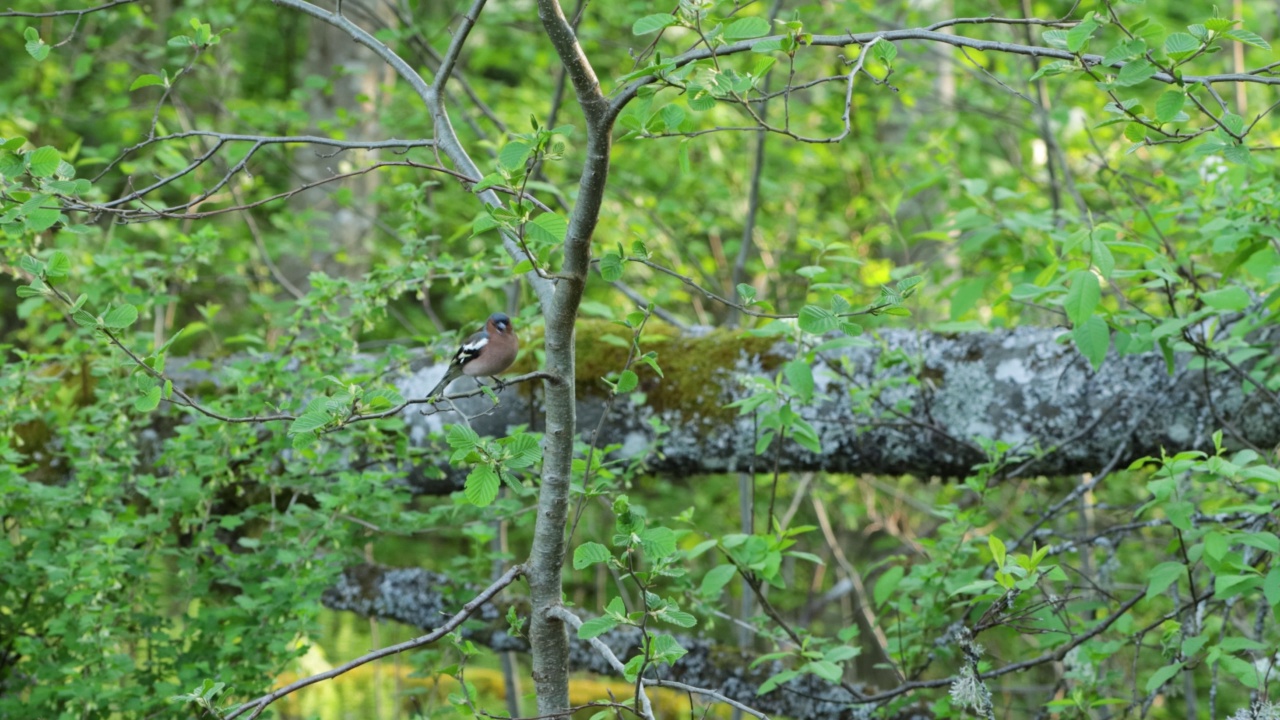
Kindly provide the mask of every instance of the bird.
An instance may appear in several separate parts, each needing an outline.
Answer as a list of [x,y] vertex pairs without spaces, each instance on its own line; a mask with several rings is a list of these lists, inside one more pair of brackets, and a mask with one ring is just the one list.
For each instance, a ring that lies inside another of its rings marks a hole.
[[485,328],[466,338],[453,357],[443,378],[426,397],[431,398],[443,392],[452,381],[463,375],[474,377],[489,376],[501,385],[496,376],[512,365],[518,353],[519,342],[510,318],[502,313],[493,313],[487,320]]

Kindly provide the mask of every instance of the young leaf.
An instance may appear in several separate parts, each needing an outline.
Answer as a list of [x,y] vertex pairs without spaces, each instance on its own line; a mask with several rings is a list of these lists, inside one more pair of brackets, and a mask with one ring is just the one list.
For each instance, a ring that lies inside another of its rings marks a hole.
[[1144,59],[1140,59],[1126,64],[1118,73],[1116,79],[1116,84],[1123,86],[1134,86],[1148,79],[1157,73],[1157,69],[1150,62]]
[[107,328],[113,330],[120,330],[125,329],[131,326],[136,322],[138,315],[137,309],[132,305],[126,304],[109,311],[103,319],[103,325]]
[[33,177],[50,177],[55,173],[61,160],[59,152],[51,146],[44,146],[30,152],[27,156],[27,168]]
[[577,548],[574,553],[573,563],[573,567],[579,570],[598,563],[606,562],[611,558],[611,554],[605,546],[599,543],[593,542],[587,542]]
[[134,408],[140,412],[149,412],[156,409],[161,401],[162,389],[158,384],[148,390],[145,394],[135,399]]
[[617,627],[619,621],[613,617],[606,615],[585,621],[578,629],[577,633],[579,638],[585,640],[594,638]]
[[801,329],[812,334],[824,334],[838,327],[839,320],[834,313],[822,307],[813,305],[806,305],[800,311],[798,317],[798,324]]
[[1072,332],[1073,339],[1080,352],[1088,359],[1095,370],[1101,366],[1105,359],[1110,343],[1110,331],[1106,321],[1096,316],[1089,316],[1084,323],[1076,326]]
[[616,386],[613,393],[617,395],[628,393],[635,389],[638,384],[638,377],[635,372],[628,370],[624,370],[620,375]]
[[604,254],[600,261],[599,266],[600,273],[604,280],[611,282],[620,279],[623,273],[623,260],[621,256],[616,253],[610,252]]
[[133,81],[129,88],[130,92],[141,88],[160,85],[161,86],[165,85],[165,81],[161,78],[153,74],[143,74]]
[[757,37],[767,34],[770,29],[770,24],[767,19],[760,17],[745,17],[734,21],[727,26],[724,32],[724,37],[728,40],[739,40]]
[[465,482],[464,494],[468,501],[479,507],[485,507],[491,504],[497,495],[500,484],[498,476],[493,467],[486,463],[480,463],[468,475]]
[[904,570],[902,566],[895,565],[889,568],[876,582],[873,591],[873,597],[875,606],[880,607],[893,595],[904,576]]
[[1088,270],[1079,270],[1072,274],[1071,285],[1062,305],[1073,325],[1083,324],[1093,313],[1100,301],[1101,294],[1099,281],[1096,275]]
[[67,276],[69,273],[71,265],[69,257],[63,251],[56,251],[51,256],[44,271],[49,278],[61,278]]
[[330,421],[330,415],[322,410],[306,411],[291,423],[288,433],[293,434],[310,432],[324,427]]
[[1186,99],[1185,94],[1179,90],[1169,90],[1161,94],[1156,103],[1156,119],[1160,122],[1170,122],[1174,120],[1182,110]]
[[1251,31],[1240,29],[1232,29],[1223,33],[1224,36],[1245,44],[1253,46],[1266,51],[1270,51],[1271,47],[1268,42],[1261,37]]
[[713,600],[719,597],[723,589],[733,578],[737,572],[737,568],[731,564],[722,564],[707,572],[703,579],[698,592],[704,599]]
[[670,13],[664,13],[662,14],[655,14],[642,17],[635,22],[632,30],[634,35],[644,35],[656,32],[678,23],[678,18]]

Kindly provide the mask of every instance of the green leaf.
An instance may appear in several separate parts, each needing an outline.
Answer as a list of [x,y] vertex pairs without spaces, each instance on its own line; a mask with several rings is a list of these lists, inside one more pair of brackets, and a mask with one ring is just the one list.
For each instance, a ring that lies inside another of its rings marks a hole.
[[142,88],[152,86],[163,86],[167,83],[160,77],[153,74],[143,74],[133,81],[129,88],[129,92]]
[[618,620],[611,616],[606,615],[585,621],[578,629],[577,633],[579,638],[586,640],[597,637],[615,628],[619,624]]
[[50,177],[55,173],[61,160],[59,152],[51,146],[43,146],[27,154],[26,159],[28,170],[33,177]]
[[479,507],[486,507],[492,503],[497,496],[500,482],[498,475],[492,466],[486,463],[480,463],[467,476],[464,488],[464,494],[468,501]]
[[645,530],[640,533],[640,545],[646,556],[652,560],[664,558],[674,554],[676,547],[676,536],[671,529],[664,527],[656,527]]
[[644,35],[659,31],[678,23],[678,18],[670,13],[664,13],[662,14],[655,14],[642,17],[633,24],[632,32],[636,35]]
[[661,611],[658,615],[658,619],[671,624],[684,628],[694,627],[697,623],[695,616],[682,610],[668,608]]
[[1136,58],[1147,51],[1147,44],[1140,38],[1134,38],[1134,40],[1127,40],[1123,42],[1119,42],[1109,50],[1107,50],[1107,54],[1102,56],[1102,64],[1109,66],[1131,58]]
[[1188,33],[1172,33],[1166,38],[1164,46],[1166,53],[1176,60],[1180,60],[1192,54],[1201,47],[1201,42],[1196,38]]
[[646,662],[645,654],[641,653],[634,656],[623,666],[623,679],[629,683],[634,683]]
[[660,115],[667,131],[672,132],[679,132],[686,116],[684,109],[677,105],[672,104],[662,108]]
[[88,328],[96,328],[98,325],[98,320],[96,317],[84,310],[75,310],[72,315],[72,319],[78,326]]
[[898,49],[892,42],[882,39],[872,47],[872,53],[875,58],[887,66],[892,64],[892,61],[898,56]]
[[135,409],[140,412],[149,412],[155,410],[158,406],[161,399],[162,389],[158,384],[148,390],[145,394],[137,398],[134,403]]
[[[782,50],[784,41],[784,38],[769,38],[752,44],[752,51],[756,53],[770,53]],[[883,43],[876,43],[878,45]]]
[[759,17],[745,17],[734,21],[727,26],[724,32],[724,37],[728,40],[738,40],[759,37],[767,34],[770,30],[770,24],[767,19]]
[[1239,115],[1232,113],[1225,113],[1220,119],[1221,123],[1234,135],[1239,136],[1243,134],[1245,129],[1245,123],[1244,118]]
[[616,253],[610,252],[603,255],[600,261],[599,266],[600,273],[604,280],[611,282],[618,280],[622,277],[624,263],[622,257]]
[[1147,572],[1148,584],[1145,599],[1149,599],[1162,593],[1181,578],[1185,576],[1185,566],[1177,562],[1164,562]]
[[1042,77],[1046,77],[1063,74],[1079,69],[1075,61],[1067,60],[1059,60],[1041,65],[1028,80],[1034,81]]
[[679,643],[674,637],[664,634],[660,634],[653,637],[651,648],[651,654],[654,659],[668,664],[672,664],[688,653]]
[[44,43],[40,38],[37,30],[32,27],[28,27],[24,32],[24,37],[26,41],[25,46],[26,51],[37,61],[43,61],[49,54],[50,50],[50,46]]
[[518,469],[531,467],[541,460],[542,452],[538,439],[533,434],[519,433],[508,438],[504,443],[509,455],[504,464],[509,468]]
[[509,171],[523,170],[531,152],[532,148],[527,144],[522,142],[509,142],[499,151],[498,160],[500,166]]
[[[32,207],[27,213],[24,219],[24,226],[27,231],[32,233],[44,231],[56,224],[61,217],[61,213],[58,208],[42,207]],[[57,203],[57,200],[48,196],[41,196],[46,203]]]
[[50,257],[47,263],[45,271],[46,275],[51,278],[59,278],[66,277],[69,273],[71,265],[69,257],[63,251],[55,251]]
[[504,176],[498,172],[494,172],[486,175],[478,182],[472,186],[471,191],[477,194],[492,187],[501,185],[505,180]]
[[574,553],[573,563],[573,567],[579,570],[595,564],[608,561],[612,556],[606,547],[600,543],[592,542],[587,542],[577,548]]
[[1183,662],[1177,662],[1165,666],[1156,671],[1148,681],[1146,685],[1146,692],[1153,693],[1171,679],[1183,669]]
[[843,676],[843,672],[841,668],[838,664],[824,660],[808,663],[806,667],[815,675],[831,683],[839,683]]
[[450,427],[446,436],[446,440],[450,447],[457,451],[462,451],[469,452],[477,447],[480,441],[478,434],[468,426],[461,424],[455,424]]
[[1169,90],[1161,94],[1156,103],[1156,119],[1160,122],[1172,122],[1181,112],[1186,100],[1185,94],[1179,90]]
[[796,359],[787,363],[784,367],[784,373],[790,386],[795,390],[801,401],[808,402],[813,399],[814,389],[814,380],[811,366],[804,359]]
[[1071,275],[1071,284],[1063,303],[1064,309],[1073,325],[1081,325],[1092,315],[1100,301],[1101,293],[1099,280],[1091,270],[1078,270]]
[[801,329],[812,334],[824,334],[839,327],[839,318],[833,313],[825,308],[813,305],[805,305],[798,314],[798,324]]
[[1260,686],[1257,667],[1253,663],[1231,655],[1222,655],[1219,659],[1220,666],[1229,674],[1236,678],[1245,687],[1256,689]]
[[708,600],[714,600],[718,598],[726,585],[733,579],[737,572],[737,568],[730,564],[721,564],[706,573],[700,586],[699,593],[702,597]]
[[763,695],[773,690],[777,687],[793,679],[799,675],[799,672],[794,670],[785,670],[772,676],[759,686],[757,690],[757,695]]
[[133,325],[136,321],[138,317],[137,309],[131,304],[125,304],[110,311],[103,317],[103,325],[107,328],[113,330],[120,330],[125,329]]
[[47,291],[44,285],[38,279],[29,285],[23,285],[16,288],[16,293],[19,298],[39,297],[44,295]]
[[1269,604],[1274,608],[1280,604],[1280,566],[1273,566],[1264,580],[1262,587],[1264,597]]
[[902,566],[895,565],[886,570],[876,582],[873,591],[874,602],[876,607],[880,607],[893,595],[904,576],[905,571]]
[[1116,78],[1116,84],[1123,86],[1133,86],[1139,84],[1153,76],[1157,71],[1156,67],[1143,58],[1135,61],[1128,63],[1120,70]]
[[500,226],[500,223],[492,216],[488,210],[484,210],[478,215],[473,222],[472,227],[472,235],[478,235]]
[[1269,51],[1271,47],[1268,42],[1261,37],[1251,31],[1240,29],[1232,29],[1223,33],[1224,36],[1245,44]]
[[1115,261],[1114,256],[1109,247],[1105,242],[1096,237],[1091,239],[1091,256],[1093,266],[1098,269],[1100,274],[1105,278],[1110,279],[1115,269]]
[[989,548],[992,554],[994,563],[999,570],[1004,568],[1007,555],[1006,547],[1002,540],[996,535],[990,535],[988,541]]
[[1203,293],[1199,297],[1208,306],[1218,310],[1235,311],[1243,310],[1249,306],[1250,302],[1249,296],[1245,290],[1236,286],[1227,287]]
[[636,373],[630,370],[624,370],[620,375],[613,394],[618,395],[628,393],[635,389],[638,384],[638,377]]
[[1073,53],[1079,53],[1084,49],[1098,27],[1097,21],[1091,16],[1086,20],[1081,22],[1066,32],[1066,40],[1067,50]]
[[303,413],[292,422],[288,431],[289,434],[304,433],[316,430],[324,427],[330,420],[331,416],[326,412],[322,410],[314,410]]
[[551,212],[539,215],[525,226],[526,237],[536,243],[552,245],[557,245],[563,243],[567,230],[567,221],[557,213]]
[[1100,368],[1105,359],[1110,343],[1110,331],[1106,322],[1101,318],[1091,315],[1084,323],[1076,326],[1072,332],[1074,342],[1084,357],[1088,359],[1095,370]]

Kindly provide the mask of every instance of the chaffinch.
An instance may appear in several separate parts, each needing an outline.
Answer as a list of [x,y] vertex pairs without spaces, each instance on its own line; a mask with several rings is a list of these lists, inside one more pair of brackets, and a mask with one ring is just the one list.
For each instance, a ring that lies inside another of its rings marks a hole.
[[488,319],[484,329],[473,334],[464,341],[453,357],[444,377],[426,397],[433,397],[444,391],[452,381],[463,375],[474,377],[488,376],[498,382],[496,376],[512,365],[518,353],[519,342],[509,317],[502,313],[494,313]]

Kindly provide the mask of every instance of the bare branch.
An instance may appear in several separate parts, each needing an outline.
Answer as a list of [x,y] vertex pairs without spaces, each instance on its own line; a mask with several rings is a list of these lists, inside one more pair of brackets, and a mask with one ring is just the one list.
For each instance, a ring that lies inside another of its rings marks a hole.
[[480,607],[491,600],[496,594],[525,573],[522,565],[514,565],[478,595],[462,607],[450,620],[426,635],[374,651],[327,671],[301,679],[250,702],[244,704],[225,715],[226,720],[233,720],[252,708],[249,720],[256,718],[273,702],[304,687],[336,677],[367,663],[435,642],[461,625]]
[[82,9],[71,9],[34,13],[10,10],[0,13],[0,18],[8,17],[45,18],[75,16],[77,20],[85,15],[110,9],[115,7],[134,3],[138,0],[114,0],[105,4]]
[[[809,45],[827,47],[846,47],[850,45],[868,45],[877,38],[892,41],[920,40],[989,52],[996,52],[1070,61],[1082,61],[1086,67],[1101,67],[1118,72],[1127,63],[1121,62],[1103,64],[1104,56],[1089,54],[1077,55],[1065,50],[1047,47],[978,39],[922,28],[833,35],[813,35]],[[1270,65],[1249,72],[1215,74],[1199,76],[1187,75],[1177,78],[1166,72],[1158,72],[1150,78],[1168,84],[1194,83],[1199,84],[1242,82],[1270,85],[1280,85],[1280,77],[1268,74],[1274,66]],[[749,52],[759,42],[782,39],[786,36],[767,36],[728,44],[711,49],[699,47],[673,58],[674,67],[681,67],[695,61]],[[656,75],[650,75],[635,80],[618,89],[612,96],[611,107],[615,114],[620,112],[636,95],[641,87],[660,80]]]
[[[614,670],[620,674],[625,674],[625,666],[617,657],[610,648],[597,638],[593,637],[587,640],[594,649],[602,655]],[[576,630],[582,627],[582,620],[562,606],[554,606],[547,611],[549,615],[566,623]],[[638,686],[639,691],[637,696],[639,700],[641,715],[649,720],[655,720],[651,704],[646,694],[643,690],[643,685],[648,683],[643,683]]]

